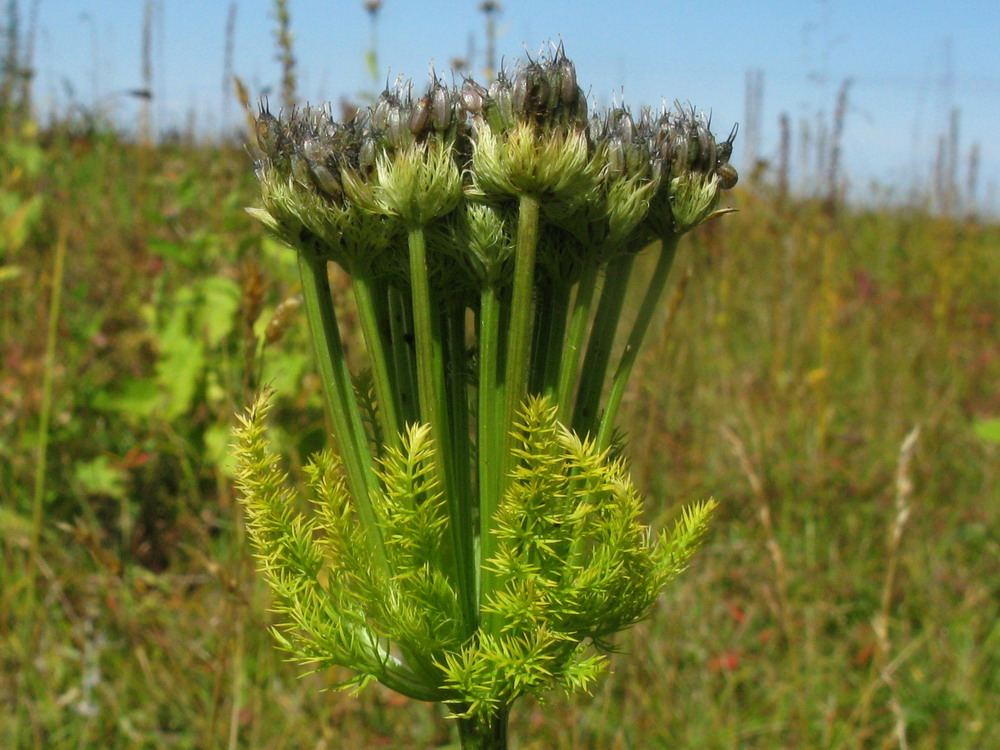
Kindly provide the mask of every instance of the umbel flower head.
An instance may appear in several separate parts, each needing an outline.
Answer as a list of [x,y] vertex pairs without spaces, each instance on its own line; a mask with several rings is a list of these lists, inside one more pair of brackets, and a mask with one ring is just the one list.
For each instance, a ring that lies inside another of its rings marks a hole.
[[[615,421],[633,363],[657,310],[681,234],[721,213],[720,194],[737,183],[730,159],[735,132],[717,142],[706,119],[689,107],[592,110],[562,46],[483,85],[469,79],[450,86],[434,75],[424,91],[399,82],[342,124],[323,106],[272,114],[262,105],[251,147],[264,206],[248,210],[297,254],[316,359],[337,451],[317,454],[307,472],[315,512],[297,514],[291,488],[266,438],[267,393],[258,398],[237,429],[238,479],[260,563],[283,619],[274,631],[281,645],[306,664],[350,666],[349,686],[375,680],[416,699],[448,703],[466,736],[491,737],[495,748],[510,706],[519,695],[586,689],[606,663],[604,652],[614,634],[647,615],[664,585],[684,568],[700,540],[715,502],[698,503],[681,512],[673,531],[654,534],[641,522],[642,503],[628,473]],[[328,262],[339,264],[351,277],[369,370],[350,372],[329,290]],[[611,359],[630,286],[638,287],[636,313],[617,364]],[[646,247],[657,257],[649,279],[635,278],[633,259]]]
[[[477,231],[484,205],[501,210],[526,194],[540,199],[547,221],[541,232],[556,235],[543,243],[546,255],[571,255],[578,265],[603,254],[635,252],[666,233],[683,233],[716,215],[720,193],[736,185],[737,173],[729,162],[736,129],[722,142],[716,140],[705,117],[682,105],[656,110],[644,107],[635,115],[625,106],[590,111],[573,64],[559,47],[552,56],[530,61],[511,73],[502,72],[487,88],[470,79],[451,87],[434,76],[426,90],[417,93],[409,82],[397,82],[346,123],[336,123],[328,107],[305,107],[274,115],[262,105],[252,149],[265,207],[252,212],[288,243],[324,254],[350,271],[374,264],[387,272],[406,267],[395,252],[379,257],[392,246],[405,252],[405,227],[438,223],[437,230],[452,235]],[[475,258],[457,257],[469,278],[461,280],[474,289],[483,281],[475,273],[488,271]],[[541,268],[564,269],[570,258],[539,257]],[[467,248],[438,243],[439,248],[463,257]],[[562,240],[566,233],[574,241],[570,251]]]

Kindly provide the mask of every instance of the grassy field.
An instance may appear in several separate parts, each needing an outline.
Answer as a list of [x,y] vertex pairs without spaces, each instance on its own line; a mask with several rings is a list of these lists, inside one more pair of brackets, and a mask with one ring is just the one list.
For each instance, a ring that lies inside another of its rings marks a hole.
[[[824,210],[818,202],[782,200],[762,185],[735,190],[736,213],[706,226],[683,244],[673,284],[690,275],[675,316],[662,312],[623,409],[634,474],[648,496],[649,522],[661,526],[682,502],[713,496],[722,504],[708,542],[650,618],[620,640],[612,673],[589,699],[517,704],[512,719],[513,748],[984,748],[1000,746],[1000,435],[1000,227],[993,223],[931,216],[919,210]],[[0,143],[0,661],[0,746],[7,748],[441,748],[452,742],[450,725],[435,707],[410,703],[376,686],[358,696],[323,691],[337,675],[302,675],[271,646],[267,592],[254,574],[228,472],[228,428],[262,381],[278,388],[276,429],[295,475],[326,430],[302,315],[291,315],[281,336],[257,347],[278,304],[297,292],[292,255],[264,237],[241,208],[256,203],[256,187],[243,151],[167,145],[145,150],[106,133],[37,133],[29,128]]]

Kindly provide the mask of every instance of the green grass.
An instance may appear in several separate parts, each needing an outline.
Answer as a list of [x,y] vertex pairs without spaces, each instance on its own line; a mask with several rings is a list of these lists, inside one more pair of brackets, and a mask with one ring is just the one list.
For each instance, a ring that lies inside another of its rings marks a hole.
[[[704,228],[681,247],[671,284],[693,272],[675,318],[658,313],[620,414],[631,441],[632,471],[647,494],[650,522],[664,525],[681,504],[712,495],[722,503],[706,545],[649,619],[620,640],[613,672],[590,699],[518,704],[510,726],[518,748],[898,748],[900,720],[910,748],[974,748],[1000,745],[1000,536],[1000,446],[976,435],[975,425],[1000,414],[1000,226],[934,217],[918,211],[845,211],[832,217],[808,201],[779,206],[764,189],[736,191],[737,212]],[[304,315],[259,357],[255,344],[276,305],[295,291],[294,257],[263,238],[241,208],[255,203],[256,188],[243,152],[181,146],[145,151],[112,138],[28,135],[5,139],[0,161],[0,343],[0,661],[0,746],[15,748],[294,748],[439,747],[451,743],[450,726],[433,707],[407,702],[377,687],[355,696],[322,691],[337,675],[301,675],[271,645],[267,596],[246,548],[224,458],[229,424],[260,382],[275,382],[277,434],[294,476],[324,434],[322,404],[310,359]],[[27,578],[51,281],[59,232],[65,232],[67,253],[48,426],[43,525],[36,582]],[[918,423],[922,430],[909,471],[914,487],[884,611],[896,502],[896,468],[902,439]],[[887,638],[879,639],[872,623],[888,614]],[[347,331],[349,358],[360,340],[357,328]]]

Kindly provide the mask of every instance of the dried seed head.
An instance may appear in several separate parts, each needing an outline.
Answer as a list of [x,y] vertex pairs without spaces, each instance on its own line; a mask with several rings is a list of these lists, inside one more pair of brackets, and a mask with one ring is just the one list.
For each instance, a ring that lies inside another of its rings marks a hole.
[[445,130],[450,126],[452,119],[452,95],[448,88],[435,83],[431,97],[432,126],[439,132]]
[[466,78],[462,85],[461,96],[462,105],[467,112],[473,116],[482,114],[485,100],[488,96],[487,90],[471,79]]
[[408,124],[409,130],[417,139],[421,138],[426,129],[430,115],[431,104],[429,97],[425,96],[412,105]]

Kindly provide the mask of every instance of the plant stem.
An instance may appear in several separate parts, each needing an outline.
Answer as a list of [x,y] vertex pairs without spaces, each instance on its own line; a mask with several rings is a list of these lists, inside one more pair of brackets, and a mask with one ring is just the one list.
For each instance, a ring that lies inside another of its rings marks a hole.
[[394,379],[391,374],[392,363],[385,349],[380,323],[374,283],[369,274],[354,274],[354,291],[359,313],[359,317],[368,353],[378,406],[377,411],[380,426],[386,446],[397,445],[402,429],[396,399],[396,390],[393,386]]
[[459,304],[451,304],[441,316],[446,354],[446,388],[453,481],[455,494],[463,500],[463,508],[467,514],[461,533],[468,538],[470,562],[468,566],[472,576],[471,586],[474,598],[475,608],[478,612],[478,598],[475,585],[477,566],[474,553],[474,510],[479,500],[473,492],[471,468],[471,448],[468,361],[465,340],[465,307]]
[[599,411],[605,377],[635,257],[633,253],[628,253],[609,264],[600,300],[589,339],[574,411],[573,427],[581,436],[593,432]]
[[52,407],[53,378],[58,324],[61,311],[61,302],[67,244],[65,226],[60,226],[56,244],[47,330],[40,413],[38,456],[36,460],[32,504],[32,517],[27,578],[29,590],[25,623],[32,623],[36,599],[36,580],[42,528],[49,430]]
[[549,320],[549,325],[544,334],[543,349],[545,356],[542,366],[541,381],[538,391],[543,393],[551,399],[555,399],[555,393],[560,375],[559,369],[564,348],[572,285],[556,280],[551,291],[553,312]]
[[347,484],[377,559],[385,565],[385,557],[380,530],[370,500],[370,494],[377,485],[362,419],[354,393],[353,385],[333,307],[326,260],[311,254],[299,253],[299,267],[303,290],[304,303],[312,332],[311,336],[327,409],[344,462]]
[[588,263],[577,286],[567,337],[561,353],[556,399],[558,409],[557,416],[559,421],[568,426],[572,417],[573,398],[579,375],[580,354],[590,317],[590,311],[597,284],[598,274],[598,266],[594,263]]
[[597,439],[599,450],[609,447],[618,410],[630,375],[638,353],[660,300],[675,256],[680,235],[671,233],[662,239],[660,254],[621,358],[613,378],[607,404],[600,422]]
[[451,437],[447,422],[447,401],[444,378],[444,356],[441,329],[434,319],[435,302],[431,294],[424,229],[420,226],[409,229],[408,237],[413,316],[416,350],[417,376],[421,421],[429,425],[435,446],[438,477],[449,508],[454,577],[464,615],[467,632],[471,634],[475,629],[478,618],[478,604],[474,585],[475,577],[473,572],[475,563],[471,516],[470,497],[459,492],[452,459]]
[[481,564],[491,559],[496,550],[496,541],[491,531],[494,515],[499,504],[501,480],[503,439],[502,425],[503,389],[499,379],[499,359],[501,306],[498,287],[489,284],[481,293],[479,323],[478,408],[477,422],[480,544],[480,608],[492,592],[495,575]]
[[461,718],[457,719],[462,750],[506,750],[508,746],[507,730],[509,715],[509,707],[505,706],[495,714],[485,719]]
[[539,287],[535,296],[535,310],[527,388],[530,393],[542,393],[545,367],[549,354],[548,345],[556,346],[549,339],[555,316],[555,302],[553,298],[553,288],[550,282],[544,281],[539,283]]
[[412,314],[412,305],[406,292],[394,286],[390,286],[387,293],[389,310],[392,348],[401,416],[407,424],[419,422],[419,409],[417,380],[414,354],[414,341]]
[[[513,287],[507,324],[501,324],[504,317],[498,289],[491,287],[484,291],[482,299],[480,345],[485,349],[481,352],[479,393],[480,513],[481,602],[487,602],[493,590],[495,577],[484,564],[495,554],[496,546],[492,525],[511,466],[512,427],[525,395],[531,350],[532,296],[540,203],[533,197],[523,195],[520,199]],[[501,331],[507,330],[503,384],[497,384]],[[494,618],[485,612],[482,618],[482,628],[487,632],[493,632]]]
[[539,216],[539,201],[532,196],[524,195],[520,197],[510,321],[504,381],[506,406],[503,423],[505,431],[504,452],[504,477],[509,467],[511,431],[517,412],[525,399],[530,355],[533,302],[532,296]]

